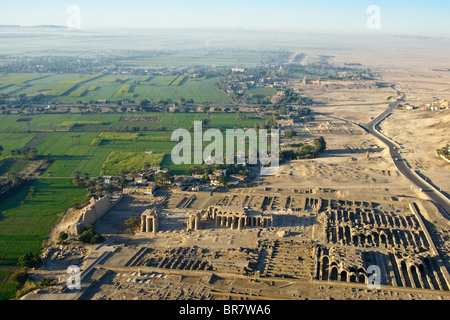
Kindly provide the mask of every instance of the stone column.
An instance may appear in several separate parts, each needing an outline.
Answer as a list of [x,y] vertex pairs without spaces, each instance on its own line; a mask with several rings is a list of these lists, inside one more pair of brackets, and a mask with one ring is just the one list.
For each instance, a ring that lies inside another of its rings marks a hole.
[[222,227],[226,226],[226,218],[227,217],[223,216],[221,218],[221,225]]
[[153,233],[155,233],[156,235],[158,227],[158,222],[157,217],[153,217],[152,222],[152,227],[153,231],[152,229]]
[[194,225],[194,229],[197,230],[199,229],[199,224],[200,224],[199,220],[200,220],[198,216],[195,216]]
[[146,217],[146,232],[151,232],[152,230],[152,226],[151,222],[152,218],[150,217]]
[[146,230],[146,215],[141,215],[141,232],[145,232]]
[[215,217],[214,222],[215,220],[215,225],[218,226],[220,225],[220,217],[216,216]]

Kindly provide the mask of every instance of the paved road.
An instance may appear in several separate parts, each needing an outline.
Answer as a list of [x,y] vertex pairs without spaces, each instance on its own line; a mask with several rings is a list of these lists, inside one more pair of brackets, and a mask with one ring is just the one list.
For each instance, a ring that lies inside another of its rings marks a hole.
[[377,128],[378,124],[390,115],[399,102],[398,100],[397,102],[390,103],[388,108],[381,114],[366,125],[357,124],[361,127],[381,140],[389,147],[391,155],[395,164],[401,173],[424,192],[427,196],[435,202],[443,216],[450,220],[450,207],[449,200],[445,195],[431,187],[421,178],[417,176],[412,168],[409,167],[406,161],[402,157],[399,149],[395,142],[392,141],[378,131]]

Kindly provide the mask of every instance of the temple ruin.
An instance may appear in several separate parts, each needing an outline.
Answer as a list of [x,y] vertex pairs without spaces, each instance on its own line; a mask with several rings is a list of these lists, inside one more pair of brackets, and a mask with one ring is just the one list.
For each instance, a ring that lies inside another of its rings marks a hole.
[[267,214],[260,212],[247,209],[249,208],[223,206],[223,207],[216,206],[212,206],[208,208],[206,219],[214,222],[216,226],[220,226],[235,229],[242,230],[245,226],[254,227],[262,227],[264,228],[273,226],[273,215]]
[[201,212],[197,211],[192,213],[189,216],[187,226],[187,230],[199,230],[201,227],[201,221],[202,219]]
[[153,209],[148,209],[143,212],[141,216],[141,232],[157,233],[158,229],[158,213],[156,209],[155,208]]

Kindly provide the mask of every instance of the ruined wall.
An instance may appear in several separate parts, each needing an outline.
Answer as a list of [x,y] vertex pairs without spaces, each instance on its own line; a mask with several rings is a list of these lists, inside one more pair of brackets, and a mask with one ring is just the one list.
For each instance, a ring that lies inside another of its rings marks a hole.
[[101,199],[97,201],[96,201],[92,197],[91,201],[91,205],[86,208],[82,214],[82,220],[86,225],[93,224],[111,208],[111,204],[110,197],[106,196]]
[[113,205],[108,194],[102,198],[97,200],[91,197],[90,204],[85,207],[81,210],[79,218],[77,222],[69,229],[69,233],[73,234],[78,235],[89,225],[93,224],[107,212],[111,209]]

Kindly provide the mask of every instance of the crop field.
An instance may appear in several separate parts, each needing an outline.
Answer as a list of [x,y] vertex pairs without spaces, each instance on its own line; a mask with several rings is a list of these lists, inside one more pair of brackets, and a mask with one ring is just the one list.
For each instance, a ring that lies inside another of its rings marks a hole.
[[[0,133],[4,132],[6,133],[17,132],[53,131],[67,124],[74,123],[81,125],[76,131],[81,131],[100,132],[121,130],[126,131],[131,131],[133,127],[139,128],[139,131],[159,131],[163,128],[167,131],[172,131],[179,128],[183,128],[190,129],[193,125],[194,121],[200,121],[208,118],[208,114],[204,113],[195,113],[167,113],[111,114],[49,114],[29,115],[25,116],[32,121],[24,122],[20,122],[21,116],[17,115],[0,115]],[[266,119],[256,118],[254,113],[246,113],[244,119],[237,121],[235,113],[211,113],[209,117],[211,121],[210,127],[232,128],[236,125],[243,127],[251,127],[258,123],[264,122]],[[133,117],[144,119],[151,119],[151,121],[131,121]],[[123,117],[127,117],[130,121],[119,121]]]
[[20,73],[22,74],[0,74],[0,87],[17,84],[24,84],[30,81],[37,79],[43,78],[49,76],[44,74],[32,73],[24,74]]
[[277,89],[273,88],[253,88],[246,91],[246,95],[250,96],[250,98],[248,98],[248,102],[251,103],[256,103],[258,102],[257,98],[269,98],[276,94]]
[[95,74],[97,75],[83,76],[75,76],[64,81],[56,83],[52,85],[49,85],[49,91],[45,93],[45,95],[52,96],[60,96],[65,94],[77,85],[88,81],[98,77],[101,75],[99,74]]
[[75,125],[102,125],[107,124],[106,122],[98,121],[65,121],[60,124],[59,123],[59,127],[67,127],[65,126],[71,127]]
[[36,135],[35,133],[0,133],[0,144],[4,149],[1,155],[0,159],[5,158],[11,155],[11,150],[23,148],[26,144],[32,140]]
[[88,132],[78,133],[76,138],[72,138],[73,134],[69,132],[54,132],[40,144],[37,148],[38,155],[46,156],[54,161],[46,172],[51,172],[52,176],[59,177],[71,177],[77,171],[88,173],[93,176],[98,175],[101,167],[107,156],[107,152],[90,146],[91,141],[96,137],[97,133]]
[[122,169],[129,170],[129,171],[136,170],[142,170],[145,164],[151,167],[155,167],[160,165],[162,160],[163,160],[164,154],[151,154],[128,152],[122,152],[114,151],[109,155],[102,168],[101,173],[103,175],[119,175]]
[[91,142],[91,146],[98,146],[105,142],[110,141],[147,141],[166,142],[170,142],[170,134],[165,132],[154,132],[145,134],[139,133],[125,133],[105,132],[101,132],[98,137],[97,137]]
[[[73,185],[71,179],[38,179],[33,182],[32,185],[24,188],[14,196],[5,200],[0,203],[0,299],[7,299],[12,297],[14,292],[15,286],[9,282],[4,283],[4,280],[14,271],[18,258],[25,253],[29,251],[37,253],[40,251],[42,244],[51,228],[58,218],[65,210],[76,202],[81,201],[86,196],[86,190]],[[33,195],[29,197],[30,187],[35,189]]]
[[231,50],[225,55],[221,50],[207,49],[205,50],[189,49],[187,50],[181,50],[168,54],[160,54],[149,56],[144,59],[137,59],[123,60],[119,61],[121,65],[129,67],[154,68],[158,65],[168,67],[175,68],[179,66],[190,66],[194,60],[196,65],[205,65],[210,66],[214,65],[219,66],[238,66],[257,65],[271,57],[280,55],[278,52],[265,52],[250,50]]
[[40,74],[41,77],[30,80],[26,83],[27,85],[24,89],[15,94],[24,94],[31,95],[44,94],[50,90],[51,86],[57,83],[64,82],[74,77],[74,74]]
[[0,93],[4,94],[8,94],[12,95],[20,93],[27,88],[32,87],[32,85],[28,83],[37,79],[43,79],[49,76],[48,75],[33,73],[28,74],[0,74]]
[[173,101],[178,101],[182,98],[187,99],[192,99],[197,103],[209,102],[214,103],[231,103],[231,99],[224,93],[215,86],[216,79],[192,79],[182,76],[155,76],[148,82],[141,82],[134,87],[134,96],[139,100],[146,99],[152,102],[156,102],[161,99],[163,100],[170,99]]
[[[43,157],[50,159],[52,163],[44,175],[50,172],[52,177],[71,177],[77,171],[94,176],[99,176],[104,163],[113,151],[132,152],[140,152],[151,151],[155,153],[170,155],[173,148],[178,142],[170,141],[173,130],[181,128],[189,129],[193,128],[194,121],[207,119],[208,115],[204,113],[144,113],[139,115],[133,114],[51,114],[27,115],[28,121],[18,121],[21,117],[17,115],[0,115],[0,144],[4,149],[1,159],[11,158],[11,150],[21,148],[25,146],[36,148],[38,157]],[[241,120],[236,120],[234,113],[213,113],[209,115],[210,123],[208,127],[224,130],[233,129],[236,125],[242,128],[247,127],[253,127],[255,123],[262,123],[265,119],[256,118],[253,114],[249,113]],[[152,121],[119,121],[123,116],[129,120],[135,117],[139,120],[152,119]],[[165,159],[162,163],[173,169],[173,164]],[[20,164],[8,163],[9,167],[20,168]],[[59,128],[67,128],[61,132]]]
[[95,86],[84,86],[80,87],[74,91],[68,96],[73,97],[80,97],[89,92],[89,91],[93,91],[97,89],[99,87]]
[[29,163],[29,161],[25,159],[7,159],[0,161],[0,176],[4,176],[8,173],[12,173],[13,174],[18,173],[26,167]]
[[144,76],[142,77],[141,78],[140,76],[139,81],[146,82],[150,82],[148,81],[152,80],[153,76]]
[[132,87],[133,89],[132,85],[128,84],[124,84],[126,85],[122,85],[121,87],[118,91],[115,96],[117,98],[125,99],[129,99],[133,98]]
[[[33,197],[28,200],[29,187],[23,189],[20,193],[6,201],[0,203],[0,299],[12,297],[16,286],[10,281],[4,281],[15,269],[16,259],[28,250],[38,251],[49,229],[63,211],[86,194],[86,190],[74,187],[71,182],[74,172],[88,173],[92,177],[104,174],[118,174],[121,170],[140,169],[147,162],[150,166],[160,164],[163,168],[171,168],[171,174],[188,173],[189,164],[173,165],[170,154],[177,142],[170,141],[173,130],[181,128],[190,129],[195,121],[210,118],[210,127],[217,127],[222,129],[233,128],[236,124],[240,127],[251,127],[256,123],[265,121],[250,113],[243,113],[243,120],[237,120],[234,113],[213,113],[209,115],[204,113],[144,113],[140,114],[126,113],[116,114],[39,114],[22,116],[18,115],[0,115],[0,144],[4,149],[1,160],[0,173],[17,172],[26,165],[27,159],[11,157],[11,149],[19,149],[26,146],[36,148],[38,158],[50,159],[52,163],[40,179],[33,182],[36,191]],[[69,128],[68,131],[58,131],[61,127]],[[135,132],[131,131],[135,127],[140,128]],[[128,121],[120,121],[125,117]],[[99,143],[92,142],[99,139]],[[149,150],[153,154],[146,154]]]
[[31,74],[21,74],[3,75],[0,79],[0,93],[8,93],[12,95],[26,94],[35,96],[42,95],[40,103],[87,103],[102,100],[116,101],[125,99],[139,101],[146,99],[153,102],[163,99],[170,99],[178,102],[181,98],[192,99],[197,103],[209,102],[214,103],[232,103],[231,99],[215,86],[217,79],[207,79],[203,78],[193,79],[183,76],[114,76],[107,74],[82,75],[76,74]]

